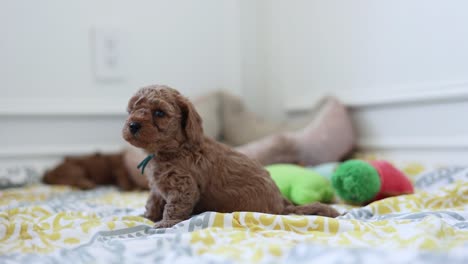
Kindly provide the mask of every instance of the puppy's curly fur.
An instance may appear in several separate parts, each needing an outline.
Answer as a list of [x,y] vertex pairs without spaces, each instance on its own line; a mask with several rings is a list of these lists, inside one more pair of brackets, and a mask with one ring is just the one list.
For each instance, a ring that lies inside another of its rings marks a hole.
[[304,206],[295,206],[283,198],[279,190],[267,172],[259,163],[224,145],[204,136],[202,126],[202,120],[190,101],[174,89],[164,86],[156,85],[142,88],[131,98],[128,104],[129,115],[123,130],[123,137],[130,143],[137,147],[142,148],[148,153],[155,154],[148,167],[152,170],[149,179],[151,192],[147,202],[145,216],[149,219],[156,222],[155,227],[160,228],[170,227],[189,218],[192,214],[196,214],[206,211],[229,212],[240,211],[250,211],[277,214],[313,214],[332,217],[338,216],[338,212],[328,205],[317,203]]

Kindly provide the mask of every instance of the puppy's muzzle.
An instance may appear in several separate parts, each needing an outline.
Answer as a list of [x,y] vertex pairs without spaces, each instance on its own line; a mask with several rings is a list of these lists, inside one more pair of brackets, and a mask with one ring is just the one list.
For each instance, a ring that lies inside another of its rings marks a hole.
[[129,123],[128,127],[130,132],[134,135],[141,129],[141,123],[137,122],[133,122]]

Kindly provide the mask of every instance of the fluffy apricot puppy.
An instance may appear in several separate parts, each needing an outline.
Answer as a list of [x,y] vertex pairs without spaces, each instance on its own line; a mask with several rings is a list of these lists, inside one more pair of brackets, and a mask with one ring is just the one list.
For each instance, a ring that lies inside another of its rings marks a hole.
[[257,162],[223,144],[204,136],[201,119],[191,102],[177,91],[166,86],[156,85],[142,88],[128,102],[128,117],[123,129],[123,138],[135,146],[143,149],[150,155],[155,155],[149,162],[149,174],[150,194],[146,206],[145,217],[155,222],[155,228],[167,228],[187,219],[192,215],[207,211],[227,212],[248,211],[275,214],[310,214],[334,217],[338,216],[338,212],[330,206],[319,203],[301,206],[295,206],[284,198],[266,170]]

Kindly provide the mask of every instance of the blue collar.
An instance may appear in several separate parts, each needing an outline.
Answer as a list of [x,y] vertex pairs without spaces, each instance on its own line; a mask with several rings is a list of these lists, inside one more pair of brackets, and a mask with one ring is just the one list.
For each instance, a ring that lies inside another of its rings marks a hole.
[[149,155],[143,160],[138,164],[137,169],[140,169],[141,167],[141,174],[144,174],[144,170],[147,165],[151,159],[153,159],[155,156],[155,154],[151,154]]

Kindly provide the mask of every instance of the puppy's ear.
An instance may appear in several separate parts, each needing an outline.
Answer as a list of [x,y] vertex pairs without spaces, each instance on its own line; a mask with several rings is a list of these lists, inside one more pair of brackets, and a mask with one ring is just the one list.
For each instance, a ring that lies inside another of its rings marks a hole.
[[177,103],[182,113],[182,129],[184,129],[186,135],[189,141],[194,144],[198,144],[202,142],[203,136],[202,120],[200,116],[196,110],[191,102],[186,98],[180,95],[177,95]]
[[127,108],[127,112],[130,112],[132,108],[133,108],[135,103],[140,97],[139,95],[135,95],[128,101]]

